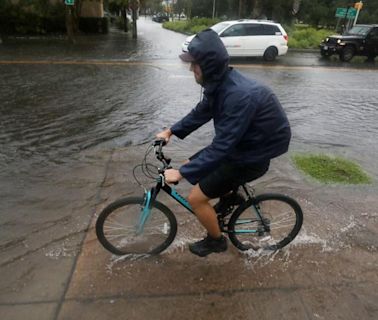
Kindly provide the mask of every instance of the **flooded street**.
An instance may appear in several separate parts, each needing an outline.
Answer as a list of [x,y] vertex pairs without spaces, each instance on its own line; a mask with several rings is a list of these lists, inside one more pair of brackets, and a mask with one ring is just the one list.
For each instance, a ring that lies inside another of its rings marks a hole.
[[[174,300],[172,311],[166,316],[177,316],[185,307],[186,300],[201,307],[191,315],[201,319],[212,319],[216,316],[210,310],[225,311],[228,305],[245,303],[235,314],[241,318],[254,307],[262,319],[286,318],[272,312],[269,318],[264,309],[248,302],[250,293],[258,302],[284,296],[286,285],[290,284],[289,296],[299,302],[292,307],[299,312],[298,319],[353,319],[359,311],[363,319],[374,319],[378,314],[374,290],[377,286],[378,212],[377,186],[378,168],[378,66],[356,62],[348,64],[321,60],[318,53],[291,53],[272,64],[263,63],[261,59],[232,60],[231,64],[245,74],[270,86],[283,104],[292,127],[293,138],[289,154],[275,160],[269,173],[255,186],[260,193],[265,190],[284,192],[298,199],[305,212],[304,228],[294,244],[274,257],[254,252],[242,254],[232,248],[226,255],[203,260],[190,256],[186,244],[202,234],[192,217],[178,210],[179,233],[171,248],[160,257],[137,260],[112,257],[99,246],[93,231],[93,216],[108,203],[118,197],[141,192],[131,176],[132,168],[141,162],[147,144],[162,127],[171,125],[190,110],[200,99],[201,92],[186,64],[180,62],[178,58],[185,35],[161,29],[161,25],[141,17],[138,22],[138,41],[116,30],[105,36],[81,36],[75,45],[70,45],[63,39],[9,39],[0,45],[0,198],[2,206],[0,213],[0,313],[5,314],[5,319],[22,319],[33,309],[33,319],[75,319],[79,310],[87,312],[87,318],[91,320],[89,307],[122,310],[122,300],[132,311],[129,319],[149,319],[159,308],[159,302]],[[295,169],[290,159],[291,154],[301,151],[339,155],[358,162],[374,180],[370,186],[323,186],[305,177]],[[183,141],[174,138],[167,151],[177,165],[212,139],[212,125],[208,124]],[[355,302],[355,311],[349,310],[331,313],[332,304],[340,301]],[[234,283],[220,283],[218,279],[232,276],[236,277]],[[215,306],[219,300],[224,301],[229,297],[224,309]],[[184,195],[189,186],[184,183],[179,186]],[[353,294],[361,295],[365,300],[353,301]],[[314,298],[313,285],[317,280],[319,284]],[[342,291],[346,288],[351,289],[351,297]],[[330,297],[329,302],[321,300],[322,295]],[[334,281],[329,284],[327,271]],[[218,319],[228,319],[225,313]],[[143,310],[151,302],[151,309]]]

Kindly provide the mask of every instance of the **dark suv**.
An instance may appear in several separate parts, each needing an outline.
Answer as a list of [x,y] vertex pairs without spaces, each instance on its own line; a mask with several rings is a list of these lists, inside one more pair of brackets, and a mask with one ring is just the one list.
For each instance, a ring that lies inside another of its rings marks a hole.
[[169,18],[168,14],[162,13],[158,13],[155,15],[153,15],[152,19],[153,21],[161,23],[162,22],[169,21]]
[[374,25],[356,25],[342,35],[332,35],[323,40],[320,45],[320,52],[323,57],[330,56],[334,54],[338,54],[341,61],[350,61],[355,55],[366,56],[370,59],[374,60],[374,59],[378,54],[378,24]]

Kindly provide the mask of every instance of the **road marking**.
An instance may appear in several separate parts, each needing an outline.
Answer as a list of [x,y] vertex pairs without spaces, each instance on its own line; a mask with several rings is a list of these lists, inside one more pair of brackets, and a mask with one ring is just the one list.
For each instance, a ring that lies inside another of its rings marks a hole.
[[[122,60],[118,61],[105,60],[0,60],[0,65],[20,65],[24,64],[35,65],[77,65],[122,66],[141,66],[164,67],[175,67],[180,66],[189,70],[188,64],[179,62],[177,63],[169,63],[149,61],[126,61]],[[230,66],[242,69],[260,69],[293,70],[301,70],[324,71],[331,71],[338,70],[336,71],[355,72],[357,71],[362,72],[377,72],[378,68],[372,69],[367,69],[363,68],[361,69],[349,67],[326,66],[291,66],[264,64],[265,65],[247,64],[236,64],[230,63]]]

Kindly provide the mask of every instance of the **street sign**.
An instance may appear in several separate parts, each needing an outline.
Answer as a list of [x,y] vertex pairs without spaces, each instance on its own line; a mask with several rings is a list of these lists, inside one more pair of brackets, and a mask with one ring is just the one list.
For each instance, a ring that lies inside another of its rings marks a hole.
[[339,18],[344,18],[346,16],[347,12],[347,8],[338,8],[337,7],[335,16]]
[[352,8],[337,8],[336,11],[335,17],[341,18],[354,19],[356,17],[357,11],[356,9]]
[[358,2],[354,4],[354,8],[358,10],[361,10],[363,6],[363,2],[361,1],[359,2]]
[[75,0],[65,0],[65,4],[68,5],[74,5],[75,4]]
[[357,10],[353,8],[349,8],[347,15],[347,18],[350,19],[354,19],[356,17],[357,11]]

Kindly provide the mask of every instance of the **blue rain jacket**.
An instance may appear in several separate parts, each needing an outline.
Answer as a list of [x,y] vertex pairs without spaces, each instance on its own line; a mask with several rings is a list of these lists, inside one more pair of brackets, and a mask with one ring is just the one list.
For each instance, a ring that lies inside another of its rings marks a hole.
[[215,135],[211,144],[192,157],[190,162],[182,166],[179,170],[182,176],[188,180],[191,184],[195,184],[225,161],[242,164],[262,164],[267,162],[271,159],[287,152],[291,136],[290,125],[283,109],[277,98],[269,88],[253,80],[247,78],[237,71],[228,66],[229,56],[219,36],[210,28],[196,35],[188,46],[189,52],[200,66],[203,74],[204,97],[190,113],[171,127],[172,133],[182,139],[209,121],[214,120]]

